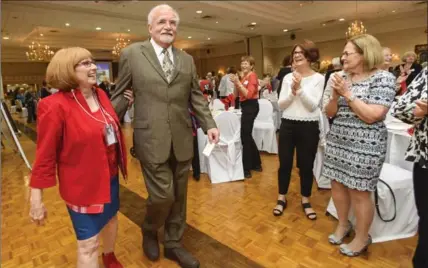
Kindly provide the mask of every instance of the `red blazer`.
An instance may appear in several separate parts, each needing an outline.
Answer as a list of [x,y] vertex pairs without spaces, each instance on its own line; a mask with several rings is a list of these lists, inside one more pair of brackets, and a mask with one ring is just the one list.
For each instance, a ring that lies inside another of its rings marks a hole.
[[[68,203],[79,206],[85,206],[93,204],[110,203],[110,174],[105,141],[102,133],[103,125],[90,117],[82,109],[76,101],[71,92],[59,92],[39,101],[38,105],[37,132],[37,142],[36,159],[32,171],[30,187],[43,189],[56,186],[56,176],[58,172],[59,190],[62,198]],[[120,122],[106,94],[102,89],[96,88],[96,92],[101,105],[114,119],[120,127]],[[119,127],[119,160],[120,168],[125,178],[127,174],[126,169],[126,153],[123,135]],[[87,111],[91,111],[79,89],[75,91],[76,98]]]

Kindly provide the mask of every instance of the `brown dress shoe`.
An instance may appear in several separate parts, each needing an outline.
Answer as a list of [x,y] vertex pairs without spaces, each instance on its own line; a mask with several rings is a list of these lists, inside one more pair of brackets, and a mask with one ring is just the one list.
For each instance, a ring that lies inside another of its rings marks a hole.
[[187,250],[181,247],[177,247],[179,248],[165,248],[165,249],[164,253],[166,258],[177,262],[181,267],[186,268],[199,268],[200,264],[198,260],[191,255]]
[[143,233],[143,249],[144,253],[147,257],[149,260],[154,261],[158,260],[160,256],[160,253],[158,240],[157,233],[155,233],[146,231],[144,232]]

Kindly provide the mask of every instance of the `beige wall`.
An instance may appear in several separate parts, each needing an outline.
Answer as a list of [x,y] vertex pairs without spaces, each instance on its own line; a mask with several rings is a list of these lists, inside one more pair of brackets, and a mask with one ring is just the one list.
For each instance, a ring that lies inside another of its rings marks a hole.
[[19,62],[15,63],[1,62],[1,72],[4,85],[9,84],[24,84],[22,83],[31,84],[41,84],[45,76],[46,69],[48,64],[47,62]]
[[263,47],[263,43],[262,36],[255,36],[257,37],[252,37],[248,39],[249,41],[249,54],[254,57],[255,61],[255,71],[259,78],[261,78],[263,73],[264,73],[264,65],[263,52],[264,54]]
[[[427,36],[425,32],[425,27],[411,29],[398,31],[387,33],[381,33],[375,35],[383,46],[387,46],[391,48],[392,52],[401,56],[407,51],[413,51],[416,44],[427,44]],[[326,60],[330,60],[335,57],[340,56],[346,40],[344,39],[316,43],[320,51],[320,61]],[[286,54],[291,52],[292,46],[288,46],[283,48],[265,48],[265,61],[271,62],[275,71],[279,70],[282,60]],[[401,62],[398,61],[394,61],[393,66]],[[268,66],[265,63],[265,68]]]
[[214,71],[221,71],[225,72],[228,66],[232,66],[239,67],[241,57],[246,55],[245,50],[245,44],[242,40],[242,42],[211,48],[207,48],[195,50],[191,50],[185,51],[189,54],[193,56],[197,70],[198,74],[201,76],[205,76],[207,72]]

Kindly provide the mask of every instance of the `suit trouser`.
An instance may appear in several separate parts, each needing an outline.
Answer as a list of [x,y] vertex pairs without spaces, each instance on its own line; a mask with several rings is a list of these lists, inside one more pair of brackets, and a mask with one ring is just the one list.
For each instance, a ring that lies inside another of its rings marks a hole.
[[417,163],[415,163],[413,171],[414,192],[416,204],[417,211],[419,216],[418,233],[418,242],[413,259],[414,268],[424,268],[428,267],[428,255],[427,257],[428,249],[428,197],[427,193],[428,189],[428,168],[423,168]]
[[319,127],[317,121],[302,121],[282,119],[279,137],[279,153],[280,167],[278,171],[278,176],[279,194],[284,195],[288,193],[295,149],[296,147],[297,161],[301,183],[301,195],[305,197],[310,197],[311,195],[313,180],[313,165],[317,150],[319,139]]
[[261,166],[260,154],[256,144],[252,135],[253,128],[254,126],[254,122],[259,112],[259,104],[257,99],[252,99],[241,102],[242,113],[241,120],[241,140],[243,148],[242,157],[243,161],[243,165],[244,171],[249,171],[257,168]]
[[191,160],[182,162],[178,162],[172,150],[169,158],[166,162],[159,164],[140,162],[146,186],[149,196],[147,202],[147,210],[145,219],[142,227],[143,231],[156,232],[160,227],[165,226],[164,245],[167,248],[180,247],[180,241],[183,235],[186,224],[187,191],[188,181],[188,176]]

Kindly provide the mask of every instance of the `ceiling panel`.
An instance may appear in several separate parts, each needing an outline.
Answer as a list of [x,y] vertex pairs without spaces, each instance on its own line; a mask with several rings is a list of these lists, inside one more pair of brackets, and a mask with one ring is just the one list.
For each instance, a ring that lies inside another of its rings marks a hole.
[[[391,21],[400,22],[400,27],[417,27],[426,22],[426,4],[417,4],[422,1],[226,1],[173,1],[169,4],[178,10],[181,19],[176,46],[186,49],[206,47],[242,41],[247,37],[261,35],[274,38],[278,43],[289,39],[290,31],[284,34],[283,29],[300,29],[297,34],[306,35],[309,39],[313,34],[319,40],[324,41],[342,38],[349,23],[356,18],[364,19],[377,32],[391,32],[397,27],[396,23],[385,23]],[[2,40],[2,49],[25,48],[34,40],[48,44],[56,49],[67,46],[76,45],[99,50],[110,50],[120,34],[130,38],[132,42],[148,39],[147,15],[151,8],[163,2],[157,1],[2,1],[1,5],[2,37],[8,36],[10,40]],[[251,22],[256,22],[255,27],[247,27]],[[339,19],[344,17],[345,21],[340,23]],[[196,10],[201,10],[202,14],[197,14]],[[69,23],[71,27],[66,27],[64,23]],[[94,29],[101,26],[100,32]],[[270,43],[276,47],[275,41]]]

